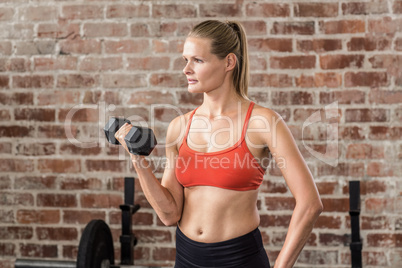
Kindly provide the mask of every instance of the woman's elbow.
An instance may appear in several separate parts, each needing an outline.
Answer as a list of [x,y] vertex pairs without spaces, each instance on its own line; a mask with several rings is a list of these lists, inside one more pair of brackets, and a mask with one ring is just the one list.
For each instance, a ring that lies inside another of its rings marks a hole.
[[161,222],[166,226],[176,226],[178,222],[179,222],[181,217],[176,215],[175,216],[171,215],[170,216],[160,217]]
[[314,202],[314,203],[311,207],[311,212],[317,219],[318,217],[323,211],[324,207],[322,202],[321,199],[318,199],[318,200]]

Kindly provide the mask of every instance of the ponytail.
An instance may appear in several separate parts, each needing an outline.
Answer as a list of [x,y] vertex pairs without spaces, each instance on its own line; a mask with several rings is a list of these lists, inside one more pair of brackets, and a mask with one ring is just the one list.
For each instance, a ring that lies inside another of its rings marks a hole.
[[224,22],[213,20],[207,20],[195,26],[189,34],[189,37],[207,38],[211,39],[211,53],[222,59],[226,57],[229,53],[233,53],[236,57],[236,66],[233,72],[233,84],[238,95],[248,100],[249,68],[249,63],[246,33],[242,25],[236,21],[228,21]]

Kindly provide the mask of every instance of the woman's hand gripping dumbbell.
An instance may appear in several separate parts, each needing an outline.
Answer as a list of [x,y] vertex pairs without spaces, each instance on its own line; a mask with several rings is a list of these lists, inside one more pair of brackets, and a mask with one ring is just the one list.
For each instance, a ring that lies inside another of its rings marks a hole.
[[[157,144],[155,136],[151,128],[145,128],[137,126],[133,126],[129,120],[121,118],[112,117],[109,121],[104,128],[104,131],[107,139],[111,144],[121,144],[129,153],[136,155],[142,155],[146,156],[150,154]],[[120,143],[118,138],[122,136],[124,137],[125,144]]]

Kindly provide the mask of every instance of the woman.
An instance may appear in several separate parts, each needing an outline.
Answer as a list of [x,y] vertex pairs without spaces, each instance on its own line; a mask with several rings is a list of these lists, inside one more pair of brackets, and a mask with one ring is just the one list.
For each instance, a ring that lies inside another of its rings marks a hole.
[[[315,222],[322,209],[322,204],[311,174],[297,147],[289,130],[279,115],[270,109],[255,104],[247,98],[248,80],[248,57],[246,37],[243,27],[237,22],[223,22],[209,20],[196,25],[186,39],[183,51],[183,57],[185,64],[183,71],[188,81],[188,92],[193,93],[203,93],[204,98],[201,106],[191,112],[176,118],[169,125],[166,138],[166,154],[168,165],[164,172],[161,182],[156,179],[143,156],[131,155],[132,161],[147,199],[163,223],[169,226],[177,224],[176,247],[176,267],[270,267],[267,255],[263,247],[261,235],[258,229],[260,220],[256,204],[259,186],[262,181],[270,156],[281,162],[280,168],[288,186],[296,201],[288,232],[282,249],[275,262],[275,267],[292,267],[309,236]],[[116,137],[124,144],[124,137],[131,127],[126,124],[116,133]]]

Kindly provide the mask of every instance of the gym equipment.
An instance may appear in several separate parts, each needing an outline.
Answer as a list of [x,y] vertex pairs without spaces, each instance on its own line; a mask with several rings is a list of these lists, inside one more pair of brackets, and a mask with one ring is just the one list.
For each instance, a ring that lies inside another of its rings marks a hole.
[[[157,142],[153,131],[149,128],[145,128],[137,126],[132,126],[132,127],[124,139],[130,153],[138,155],[149,155],[157,144]],[[115,139],[115,134],[125,123],[132,124],[128,119],[112,117],[105,126],[104,130],[107,140],[112,144],[119,145],[119,141]]]
[[106,223],[102,220],[96,219],[89,222],[85,228],[79,243],[77,262],[67,261],[37,260],[17,259],[15,263],[15,268],[91,268],[127,268],[131,267],[140,268],[140,266],[134,266],[134,257],[133,253],[137,240],[132,232],[132,215],[137,212],[140,208],[139,204],[134,204],[135,180],[131,177],[124,178],[124,204],[120,205],[122,220],[122,233],[120,237],[121,249],[121,264],[115,266],[113,241],[110,229]]
[[349,211],[351,223],[351,241],[350,245],[351,255],[351,260],[352,268],[362,268],[362,242],[360,236],[360,226],[359,222],[360,208],[360,181],[349,181],[349,194],[350,198],[349,199],[350,211]]

